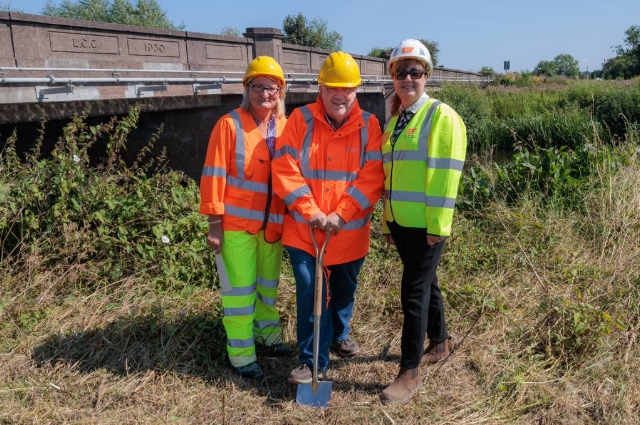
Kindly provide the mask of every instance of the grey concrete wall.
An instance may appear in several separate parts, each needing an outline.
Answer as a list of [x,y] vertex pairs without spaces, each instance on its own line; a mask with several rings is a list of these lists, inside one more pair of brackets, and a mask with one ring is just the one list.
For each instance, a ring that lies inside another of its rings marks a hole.
[[[0,11],[0,67],[47,68],[63,68],[67,70],[33,71],[4,69],[0,79],[0,104],[63,102],[120,99],[130,99],[238,93],[243,89],[239,83],[224,83],[220,89],[195,92],[192,84],[167,84],[157,91],[139,91],[139,87],[146,84],[107,83],[77,85],[66,93],[50,93],[48,83],[34,84],[6,84],[2,78],[31,77],[79,78],[94,77],[153,77],[157,78],[190,77],[192,74],[177,74],[170,71],[206,71],[212,73],[196,77],[213,77],[240,78],[250,60],[259,55],[268,55],[278,59],[288,77],[295,73],[304,73],[311,77],[315,76],[330,51],[284,43],[281,30],[273,28],[248,28],[243,37],[231,37],[182,31],[176,31],[42,16]],[[365,78],[386,75],[387,59],[353,54]],[[441,68],[435,70],[434,77],[465,78],[482,78],[478,74]],[[309,85],[291,84],[290,89],[294,91],[309,91]],[[163,70],[167,72],[129,72],[125,70]],[[104,69],[104,72],[83,71]],[[377,91],[383,91],[383,87],[373,88]],[[123,70],[114,74],[113,69]]]
[[[18,151],[24,154],[32,147],[38,136],[38,122],[44,111],[49,119],[46,125],[44,155],[48,153],[61,135],[64,126],[68,123],[67,114],[87,107],[95,106],[90,112],[88,121],[93,125],[108,121],[112,115],[123,115],[135,104],[144,104],[138,127],[129,137],[127,148],[124,154],[126,159],[133,161],[138,151],[145,146],[153,133],[163,124],[164,130],[158,141],[154,150],[156,156],[164,146],[167,150],[169,164],[172,168],[184,171],[189,176],[199,179],[210,134],[217,120],[240,105],[242,97],[236,93],[227,95],[147,99],[143,101],[127,99],[111,100],[99,102],[75,102],[51,104],[13,105],[0,105],[0,115],[15,112],[28,107],[34,122],[25,122],[0,124],[0,147],[16,128],[18,135]],[[362,108],[375,114],[383,125],[385,111],[381,93],[358,93],[358,101]],[[296,107],[316,101],[317,93],[309,93],[300,92],[290,94],[287,99],[287,115]],[[104,146],[97,144],[91,153],[93,158],[99,158],[104,152]]]

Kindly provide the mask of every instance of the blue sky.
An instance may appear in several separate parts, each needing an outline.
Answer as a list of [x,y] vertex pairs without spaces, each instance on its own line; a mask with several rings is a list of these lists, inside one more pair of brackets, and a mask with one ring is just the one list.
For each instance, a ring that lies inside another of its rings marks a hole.
[[[283,1],[157,0],[175,23],[184,22],[188,31],[215,32],[226,26],[238,28],[242,32],[248,27],[281,27],[284,16],[301,12],[309,18],[318,16],[326,20],[330,29],[340,32],[344,36],[343,50],[353,53],[366,54],[372,46],[393,46],[405,38],[427,38],[439,42],[441,66],[474,71],[485,65],[502,70],[504,60],[511,60],[511,70],[532,70],[540,60],[549,60],[561,53],[569,53],[579,60],[582,69],[599,69],[604,60],[614,55],[611,47],[622,43],[625,30],[632,25],[640,25],[640,0],[599,1],[589,0],[539,0],[532,2],[497,0],[472,1],[452,0],[438,2],[363,0]],[[11,4],[27,13],[40,13],[46,0],[13,0]]]

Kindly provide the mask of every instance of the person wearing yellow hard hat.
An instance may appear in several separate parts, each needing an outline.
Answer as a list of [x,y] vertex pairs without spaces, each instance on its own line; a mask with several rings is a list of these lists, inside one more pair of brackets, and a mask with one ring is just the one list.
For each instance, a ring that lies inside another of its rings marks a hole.
[[361,82],[359,67],[353,57],[343,52],[333,52],[325,59],[318,76],[319,94],[317,101],[294,110],[278,143],[273,163],[275,193],[283,199],[289,210],[284,220],[283,243],[289,254],[296,282],[297,322],[297,337],[300,365],[290,372],[289,381],[295,384],[309,383],[312,379],[313,333],[313,312],[315,269],[315,251],[310,232],[312,228],[318,246],[322,246],[328,233],[333,233],[326,248],[323,298],[320,336],[318,369],[323,375],[328,366],[330,346],[342,357],[350,357],[359,353],[359,347],[350,337],[350,322],[353,312],[358,275],[369,248],[370,218],[374,205],[381,195],[384,180],[380,147],[381,135],[379,123],[375,116],[361,109],[356,98],[356,91]]
[[271,57],[261,55],[250,62],[243,79],[244,96],[240,107],[223,116],[215,125],[210,138],[200,184],[201,195],[200,212],[209,218],[207,244],[215,250],[217,270],[221,286],[223,310],[223,323],[227,336],[227,349],[230,363],[242,377],[256,379],[265,376],[256,361],[256,343],[264,345],[266,354],[277,356],[287,355],[291,352],[282,342],[282,330],[275,307],[281,266],[282,248],[281,237],[285,208],[282,200],[272,192],[272,163],[277,139],[285,128],[285,79],[280,65]]
[[[445,321],[443,300],[436,272],[446,239],[450,235],[457,191],[465,159],[467,140],[465,125],[457,113],[449,106],[425,94],[425,84],[434,67],[428,50],[419,40],[408,39],[401,42],[391,53],[388,69],[393,79],[395,94],[392,100],[392,116],[387,123],[383,137],[382,147],[385,176],[385,198],[383,220],[383,232],[388,244],[395,244],[403,264],[401,288],[401,301],[404,320],[402,331],[400,369],[394,381],[382,391],[380,397],[383,403],[403,403],[409,400],[421,384],[419,369],[421,365],[438,363],[449,355],[448,336]],[[429,337],[429,346],[424,348],[425,336]]]

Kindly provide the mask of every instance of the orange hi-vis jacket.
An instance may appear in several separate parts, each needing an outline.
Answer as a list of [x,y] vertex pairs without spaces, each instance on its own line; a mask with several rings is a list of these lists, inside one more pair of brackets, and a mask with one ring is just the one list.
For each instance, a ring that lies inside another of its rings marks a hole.
[[[266,142],[263,138],[251,114],[239,108],[222,117],[216,124],[210,138],[200,184],[201,200],[199,212],[206,215],[223,215],[223,229],[229,231],[247,231],[255,234],[264,228],[266,242],[276,242],[281,239],[285,208],[281,199],[272,193],[272,162]],[[286,117],[276,118],[276,141],[285,127]]]
[[[377,117],[360,109],[356,101],[346,122],[337,131],[328,123],[322,102],[318,96],[316,103],[297,108],[289,118],[282,136],[278,139],[276,152],[273,161],[274,191],[287,204],[288,212],[284,221],[283,244],[303,250],[315,257],[315,253],[307,221],[320,211],[328,215],[333,212],[339,215],[346,223],[337,236],[332,236],[325,251],[325,265],[343,264],[363,257],[367,254],[369,247],[370,217],[374,205],[380,198],[384,183],[381,149],[381,131]],[[315,234],[319,247],[323,244],[325,235],[316,230]]]

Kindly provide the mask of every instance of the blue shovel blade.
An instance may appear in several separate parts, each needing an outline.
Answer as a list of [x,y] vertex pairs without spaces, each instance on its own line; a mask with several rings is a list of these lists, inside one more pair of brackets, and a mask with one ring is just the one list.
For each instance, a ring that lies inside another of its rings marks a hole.
[[332,382],[330,381],[321,381],[317,392],[314,395],[310,384],[299,384],[297,389],[296,400],[297,404],[318,408],[328,407],[331,398]]

